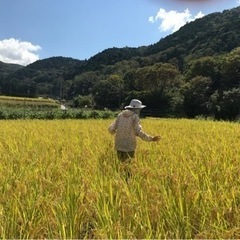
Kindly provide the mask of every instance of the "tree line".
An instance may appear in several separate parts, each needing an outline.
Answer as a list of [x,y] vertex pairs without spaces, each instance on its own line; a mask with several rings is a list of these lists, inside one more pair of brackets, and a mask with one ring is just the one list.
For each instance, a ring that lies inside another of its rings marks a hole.
[[[95,72],[89,72],[76,76],[71,91],[77,91],[79,95],[74,97],[73,104],[80,107],[87,105],[98,108],[108,108],[113,109],[120,108],[129,102],[131,98],[138,98],[148,105],[148,110],[153,109],[158,110],[159,115],[166,116],[188,117],[193,118],[197,116],[212,117],[216,119],[228,119],[232,120],[239,117],[240,111],[240,48],[236,48],[228,54],[224,54],[216,57],[209,56],[190,61],[186,66],[183,73],[175,65],[168,63],[157,63],[153,65],[133,68],[132,65],[139,65],[136,61],[120,62],[116,69],[110,67],[105,71],[108,71],[108,78],[105,74],[102,76]],[[122,68],[122,72],[116,71]]]
[[183,71],[180,70],[177,64],[160,62],[152,63],[151,58],[132,58],[129,60],[124,60],[112,65],[105,66],[101,69],[96,71],[87,71],[79,74],[70,79],[64,76],[64,72],[62,73],[50,71],[49,73],[43,72],[31,78],[25,78],[21,81],[14,80],[3,82],[2,80],[1,90],[4,94],[31,97],[45,96],[55,98],[61,101],[65,101],[74,108],[80,108],[85,107],[97,109],[110,109],[115,110],[120,109],[125,105],[133,98],[139,98],[149,107],[144,110],[150,114],[158,112],[157,116],[166,116],[194,118],[198,116],[209,117],[216,119],[226,119],[233,120],[239,117],[240,111],[240,48],[236,48],[229,53],[222,54],[217,56],[207,56],[192,60],[187,63]]

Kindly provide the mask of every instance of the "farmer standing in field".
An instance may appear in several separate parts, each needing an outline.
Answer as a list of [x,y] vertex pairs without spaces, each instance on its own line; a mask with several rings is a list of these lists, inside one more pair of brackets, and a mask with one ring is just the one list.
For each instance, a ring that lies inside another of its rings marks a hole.
[[143,131],[139,121],[140,110],[145,107],[140,100],[136,99],[132,99],[129,106],[125,106],[125,110],[124,110],[119,114],[114,122],[109,126],[108,130],[111,134],[115,134],[115,148],[117,152],[118,159],[122,162],[127,162],[131,160],[134,156],[136,147],[136,137],[140,137],[141,139],[149,142],[152,141],[156,142],[160,140],[160,136],[153,136],[155,137],[149,135]]

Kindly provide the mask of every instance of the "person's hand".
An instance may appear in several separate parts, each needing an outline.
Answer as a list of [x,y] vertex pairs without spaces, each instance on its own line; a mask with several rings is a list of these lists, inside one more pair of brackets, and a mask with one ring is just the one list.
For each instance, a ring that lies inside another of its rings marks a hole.
[[159,136],[154,136],[152,139],[152,141],[156,142],[160,140],[162,138]]

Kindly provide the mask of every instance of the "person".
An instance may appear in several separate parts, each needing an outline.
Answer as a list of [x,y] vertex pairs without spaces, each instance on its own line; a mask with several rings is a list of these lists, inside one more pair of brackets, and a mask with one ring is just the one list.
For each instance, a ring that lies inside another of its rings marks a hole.
[[145,107],[140,100],[136,99],[132,99],[129,106],[125,106],[125,110],[124,110],[119,114],[113,123],[109,126],[108,130],[110,134],[115,135],[115,148],[117,152],[117,157],[121,162],[130,161],[134,157],[137,143],[136,137],[140,137],[141,139],[149,142],[153,141],[156,142],[160,140],[160,136],[152,136],[146,133],[142,130],[142,126],[140,124],[139,117],[141,109]]

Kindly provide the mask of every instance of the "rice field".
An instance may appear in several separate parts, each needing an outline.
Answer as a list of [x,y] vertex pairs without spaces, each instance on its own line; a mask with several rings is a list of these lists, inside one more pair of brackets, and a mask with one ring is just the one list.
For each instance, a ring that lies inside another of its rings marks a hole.
[[[236,123],[178,119],[141,119],[142,127],[146,132],[155,135],[161,135],[162,140],[158,143],[139,140],[135,159],[128,165],[120,164],[117,160],[113,146],[113,137],[108,133],[107,129],[112,120],[27,120],[1,121],[0,136],[0,239],[67,239],[100,238],[115,239],[132,238],[136,239],[193,238],[240,238],[240,124]],[[131,178],[126,181],[125,176],[127,171],[131,171]]]
[[8,96],[0,95],[0,106],[10,106],[15,107],[15,108],[20,106],[43,107],[48,107],[55,108],[59,107],[60,104],[56,101],[52,99],[48,98],[49,99],[42,98],[38,98],[20,97]]

